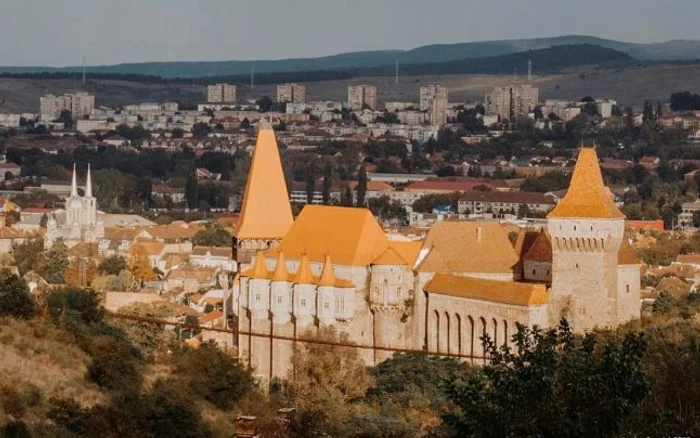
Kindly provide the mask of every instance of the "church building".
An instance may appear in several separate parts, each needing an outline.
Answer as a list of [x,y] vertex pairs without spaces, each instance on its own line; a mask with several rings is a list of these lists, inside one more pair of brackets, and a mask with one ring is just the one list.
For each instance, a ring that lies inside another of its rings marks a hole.
[[624,216],[615,205],[603,181],[595,148],[581,148],[567,195],[549,215],[546,227],[540,230],[522,230],[513,243],[503,225],[493,222],[440,222],[433,226],[424,241],[392,241],[368,209],[309,205],[293,221],[273,129],[267,125],[260,128],[251,164],[239,229],[234,240],[234,253],[239,256],[239,271],[225,300],[225,311],[236,336],[239,356],[263,379],[284,378],[289,374],[294,346],[328,325],[345,334],[368,364],[376,364],[400,350],[419,350],[458,357],[479,364],[486,360],[480,339],[487,334],[497,345],[510,344],[517,325],[551,327],[565,317],[577,333],[600,327],[612,327],[640,316],[640,263],[624,237]]
[[69,249],[81,242],[93,243],[98,242],[104,235],[104,223],[98,218],[97,201],[93,194],[90,166],[88,165],[85,189],[85,195],[81,197],[78,192],[76,169],[74,164],[71,186],[71,192],[66,201],[64,209],[56,211],[48,220],[46,225],[47,229],[44,244],[47,250],[60,238]]

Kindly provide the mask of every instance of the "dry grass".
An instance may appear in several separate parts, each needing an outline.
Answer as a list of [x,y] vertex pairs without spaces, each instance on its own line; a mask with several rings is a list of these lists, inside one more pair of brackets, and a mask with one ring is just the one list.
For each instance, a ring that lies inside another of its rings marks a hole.
[[44,401],[54,397],[62,399],[73,399],[83,407],[88,407],[104,402],[105,396],[96,386],[85,379],[87,368],[91,360],[84,352],[77,347],[70,334],[43,323],[35,321],[19,321],[7,318],[0,326],[0,385],[8,390],[23,393],[30,391],[37,391]]

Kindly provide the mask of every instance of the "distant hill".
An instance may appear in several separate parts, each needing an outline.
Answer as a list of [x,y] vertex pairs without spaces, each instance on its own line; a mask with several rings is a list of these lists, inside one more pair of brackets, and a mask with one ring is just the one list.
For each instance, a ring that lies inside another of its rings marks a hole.
[[[557,37],[428,45],[409,50],[391,50],[352,52],[323,57],[271,60],[196,62],[157,62],[129,63],[105,66],[91,66],[86,70],[91,73],[134,74],[160,76],[166,78],[180,77],[185,78],[249,74],[254,66],[256,73],[267,73],[328,70],[393,66],[397,59],[401,65],[440,63],[468,59],[499,56],[565,45],[595,45],[623,52],[636,59],[656,61],[661,60],[691,60],[700,59],[700,41],[688,40],[678,40],[659,43],[643,44],[629,43],[581,35],[570,35]],[[49,67],[0,67],[0,72],[80,72],[82,67],[53,68]]]

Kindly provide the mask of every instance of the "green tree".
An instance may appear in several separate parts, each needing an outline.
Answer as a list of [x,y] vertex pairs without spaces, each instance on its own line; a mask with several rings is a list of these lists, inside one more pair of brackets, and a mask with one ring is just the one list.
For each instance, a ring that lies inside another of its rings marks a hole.
[[64,243],[60,240],[57,240],[47,252],[45,252],[38,262],[37,271],[47,282],[54,284],[60,284],[64,283],[66,271],[69,265],[69,256],[68,249]]
[[209,124],[204,122],[198,122],[200,123],[195,123],[192,127],[192,133],[194,137],[206,137],[212,130]]
[[207,224],[204,229],[197,232],[193,238],[193,244],[201,246],[212,246],[229,247],[232,243],[232,236],[228,231],[217,225]]
[[42,239],[33,239],[27,240],[20,244],[13,244],[13,257],[15,261],[15,264],[18,268],[19,272],[22,276],[28,272],[37,268],[40,258],[44,251],[44,244]]
[[6,270],[0,270],[0,316],[12,316],[18,318],[29,319],[36,313],[37,307],[34,299],[30,294],[27,284],[20,278]]
[[198,191],[198,181],[196,169],[193,166],[187,176],[185,188],[185,196],[188,208],[191,209],[195,209],[199,206]]
[[357,199],[356,200],[356,206],[360,207],[364,207],[366,204],[366,198],[368,182],[368,178],[366,170],[363,164],[362,166],[361,164],[358,176],[358,182],[356,192]]
[[127,261],[123,256],[119,255],[114,255],[106,258],[101,261],[98,266],[98,270],[101,274],[114,275],[118,275],[122,270],[127,269]]
[[66,129],[71,129],[73,126],[73,119],[72,112],[64,109],[60,112],[59,116],[56,121],[60,123],[63,123]]
[[263,96],[263,97],[257,100],[256,103],[260,112],[264,113],[272,111],[274,108],[275,103],[274,102],[269,96]]
[[332,182],[332,178],[333,172],[331,163],[327,163],[324,169],[323,184],[323,192],[322,190],[323,204],[326,205],[330,205],[331,197]]
[[644,102],[643,111],[643,119],[642,119],[645,124],[649,124],[655,121],[654,109],[653,108],[651,101],[647,100]]
[[627,333],[622,340],[611,339],[600,346],[598,335],[590,333],[582,337],[574,336],[566,321],[562,321],[559,327],[544,331],[519,326],[514,338],[515,346],[514,352],[504,347],[498,348],[485,336],[484,343],[491,360],[489,364],[466,379],[457,378],[448,386],[448,396],[457,409],[445,414],[445,419],[458,436],[473,437],[536,436],[547,437],[570,436],[619,436],[621,426],[650,391],[650,380],[642,368],[647,344],[642,334]]
[[352,192],[349,186],[346,186],[344,191],[342,192],[341,201],[341,205],[347,207],[352,207],[353,205],[353,197]]

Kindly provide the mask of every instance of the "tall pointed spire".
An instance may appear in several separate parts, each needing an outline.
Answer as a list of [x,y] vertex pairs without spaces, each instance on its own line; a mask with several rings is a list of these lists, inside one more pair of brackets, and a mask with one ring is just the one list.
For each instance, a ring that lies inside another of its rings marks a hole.
[[335,285],[335,281],[336,279],[334,273],[333,266],[329,255],[326,253],[324,263],[318,285],[320,286],[331,287]]
[[313,277],[310,266],[308,256],[303,252],[299,267],[295,276],[294,281],[295,284],[313,284]]
[[569,187],[565,196],[548,216],[550,218],[598,218],[615,219],[624,218],[624,214],[616,206],[609,190],[604,184],[595,148],[581,147]]
[[71,193],[70,197],[76,197],[78,196],[77,187],[76,164],[74,162],[72,177]]
[[293,219],[288,192],[274,131],[270,124],[260,120],[257,140],[253,153],[247,182],[243,199],[243,204],[238,228],[235,236],[240,239],[280,239],[284,237],[293,223]]
[[85,196],[87,197],[91,197],[93,196],[92,192],[92,188],[91,173],[90,164],[88,163],[87,173],[86,186],[86,191]]
[[289,273],[287,268],[285,259],[282,251],[280,249],[278,256],[276,266],[272,276],[272,281],[288,281]]

